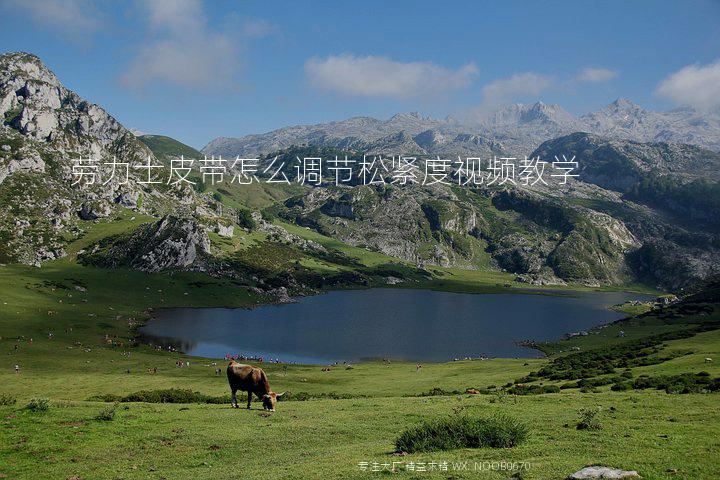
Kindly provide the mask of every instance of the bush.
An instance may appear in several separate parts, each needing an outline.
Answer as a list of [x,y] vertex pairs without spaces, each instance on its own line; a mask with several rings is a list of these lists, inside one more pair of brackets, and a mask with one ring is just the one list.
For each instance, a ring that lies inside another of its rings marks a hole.
[[632,384],[632,388],[637,389],[663,389],[668,393],[679,393],[683,394],[692,393],[703,393],[720,391],[720,377],[712,379],[707,372],[701,372],[696,374],[690,373],[668,376],[664,375],[655,377],[643,376],[638,377]]
[[434,387],[426,392],[421,393],[419,396],[446,396],[459,395],[463,393],[458,390],[449,391],[443,389],[439,387]]
[[213,397],[187,389],[166,389],[164,390],[145,390],[132,393],[122,398],[121,402],[169,403],[230,403],[230,397]]
[[45,398],[32,398],[27,405],[26,408],[34,412],[44,412],[49,410],[50,404],[49,399]]
[[[206,404],[229,404],[231,400],[230,395],[220,396],[211,396],[198,392],[187,389],[162,389],[160,390],[145,390],[139,391],[123,396],[112,394],[95,395],[88,398],[88,401],[118,402],[169,403],[176,403],[181,404],[185,403]],[[311,394],[307,392],[299,392],[295,393],[287,392],[285,396],[281,397],[280,401],[304,401],[314,399],[341,399],[366,398],[366,395],[356,394],[344,394],[332,392],[320,393]],[[243,392],[238,392],[238,401],[241,402],[248,400],[246,396]]]
[[273,212],[266,209],[261,211],[261,216],[263,220],[270,223],[274,222],[277,218],[277,215]]
[[17,403],[17,399],[13,396],[8,394],[2,393],[4,394],[0,394],[0,406],[11,406],[16,404]]
[[561,387],[556,385],[549,385],[545,386],[541,385],[530,385],[518,384],[508,389],[508,393],[516,395],[531,395],[551,393],[556,393],[560,392]]
[[529,433],[528,429],[525,425],[510,417],[504,416],[497,416],[486,418],[476,418],[462,415],[424,422],[418,426],[405,430],[394,443],[397,450],[410,453],[417,452],[425,452],[463,448],[511,448],[525,441]]
[[210,396],[187,389],[162,389],[158,390],[145,390],[134,392],[125,396],[110,394],[95,395],[88,398],[88,401],[119,402],[170,403],[198,403],[215,404],[230,403],[230,396]]
[[254,220],[250,211],[245,209],[240,209],[237,213],[238,221],[238,225],[243,228],[249,231],[254,230],[257,226],[256,220]]
[[576,427],[579,430],[598,430],[602,428],[602,426],[597,417],[600,411],[600,406],[596,409],[581,409],[579,413],[580,413],[580,419]]
[[[555,358],[536,372],[532,372],[523,378],[516,380],[516,384],[534,381],[538,379],[559,380],[568,380],[589,379],[603,375],[616,374],[615,369],[624,369],[623,376],[631,379],[632,373],[626,370],[633,367],[659,364],[690,353],[689,351],[675,351],[662,355],[663,342],[690,337],[698,333],[718,328],[714,325],[709,323],[691,329],[669,332],[623,343],[585,351],[572,353]],[[579,385],[592,387],[597,385]]]
[[114,419],[118,403],[115,403],[113,406],[102,409],[95,418],[96,420],[103,421],[111,421]]
[[620,382],[613,385],[612,384],[611,390],[614,391],[625,391],[630,389],[632,385],[628,382]]

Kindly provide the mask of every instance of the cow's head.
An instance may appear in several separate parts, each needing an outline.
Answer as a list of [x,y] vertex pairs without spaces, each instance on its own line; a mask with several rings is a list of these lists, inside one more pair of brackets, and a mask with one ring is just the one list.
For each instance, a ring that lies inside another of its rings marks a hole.
[[277,399],[281,398],[286,392],[278,394],[274,392],[270,392],[264,395],[262,399],[263,406],[265,410],[275,411],[275,407],[276,405]]

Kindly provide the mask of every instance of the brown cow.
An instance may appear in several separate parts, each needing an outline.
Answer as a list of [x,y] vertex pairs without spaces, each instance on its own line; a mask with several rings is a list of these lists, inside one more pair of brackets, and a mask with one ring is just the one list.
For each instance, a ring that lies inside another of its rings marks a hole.
[[232,395],[231,406],[235,408],[239,408],[236,395],[237,390],[239,390],[247,392],[248,398],[247,408],[250,409],[252,397],[253,393],[262,401],[264,409],[275,412],[276,400],[284,395],[286,392],[279,394],[271,391],[269,385],[266,373],[260,368],[231,361],[228,365],[227,370],[228,379]]

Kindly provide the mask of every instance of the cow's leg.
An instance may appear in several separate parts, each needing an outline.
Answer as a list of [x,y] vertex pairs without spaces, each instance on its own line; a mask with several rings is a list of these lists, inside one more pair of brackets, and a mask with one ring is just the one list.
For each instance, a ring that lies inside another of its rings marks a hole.
[[231,389],[231,407],[236,408],[238,407],[236,394],[237,390],[238,389],[232,388]]
[[249,409],[251,408],[252,392],[253,391],[248,391],[247,394],[248,399],[247,402],[247,409]]

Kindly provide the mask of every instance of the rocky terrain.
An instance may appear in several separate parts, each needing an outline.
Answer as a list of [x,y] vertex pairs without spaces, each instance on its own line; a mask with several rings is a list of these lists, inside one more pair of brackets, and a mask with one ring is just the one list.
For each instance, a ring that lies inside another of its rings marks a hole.
[[286,161],[289,177],[295,173],[290,163],[295,157],[400,153],[428,156],[450,153],[484,158],[517,149],[545,159],[563,155],[577,157],[579,177],[563,185],[494,185],[490,186],[359,184],[336,185],[328,176],[317,186],[283,188],[265,184],[209,186],[200,182],[197,169],[189,176],[196,184],[143,183],[147,173],[130,167],[127,182],[105,177],[75,185],[74,159],[84,158],[140,164],[166,165],[174,158],[201,154],[169,137],[133,134],[102,109],[69,90],[34,55],[17,53],[0,55],[0,240],[0,262],[41,263],[65,256],[67,247],[97,224],[109,225],[140,214],[148,222],[103,238],[77,253],[81,262],[107,268],[128,267],[148,272],[195,270],[229,278],[280,297],[339,284],[367,284],[369,277],[402,277],[387,266],[370,271],[343,254],[285,230],[275,219],[305,227],[351,246],[388,255],[411,268],[410,275],[425,275],[427,265],[513,272],[519,282],[560,284],[570,282],[594,285],[641,282],[673,290],[720,272],[720,202],[717,121],[684,109],[664,114],[647,111],[621,100],[599,112],[576,118],[555,105],[510,105],[470,127],[452,119],[436,120],[403,113],[385,121],[362,117],[323,125],[291,127],[260,135],[212,141],[202,152],[208,155],[259,155],[262,169],[276,157]]
[[[201,211],[209,222],[217,222],[213,217],[222,217],[209,196],[198,195],[187,185],[169,186],[164,183],[143,184],[148,173],[129,167],[150,162],[154,165],[162,163],[148,147],[100,107],[85,100],[63,86],[54,74],[34,55],[22,53],[0,55],[0,111],[3,121],[0,131],[0,232],[0,262],[19,262],[39,265],[43,261],[63,257],[65,244],[83,235],[87,222],[113,218],[125,209],[155,216],[176,213]],[[95,159],[95,178],[85,177],[79,183],[73,168],[78,158]],[[103,164],[112,162],[113,157],[119,163],[128,163],[126,179],[122,167],[118,167],[113,178]]]
[[213,140],[201,150],[208,155],[221,155],[225,157],[266,155],[295,145],[337,148],[375,153],[400,154],[457,155],[473,154],[477,156],[501,154],[518,157],[528,155],[544,141],[575,132],[593,133],[610,139],[629,140],[640,142],[680,142],[720,151],[720,112],[701,112],[687,107],[667,112],[655,112],[646,110],[626,99],[620,99],[598,111],[577,118],[558,105],[548,105],[541,102],[527,105],[514,104],[501,108],[490,114],[463,120],[453,118],[439,119],[424,117],[417,113],[398,114],[387,120],[364,117],[357,117],[331,123],[288,127],[262,134],[256,134],[235,138],[221,137]]

